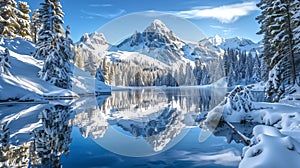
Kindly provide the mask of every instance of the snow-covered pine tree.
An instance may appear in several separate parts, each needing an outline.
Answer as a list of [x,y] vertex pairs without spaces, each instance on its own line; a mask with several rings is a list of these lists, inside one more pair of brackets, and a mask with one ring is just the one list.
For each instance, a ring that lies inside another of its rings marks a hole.
[[108,80],[110,85],[115,85],[115,64],[114,63],[110,63],[109,66],[109,71]]
[[51,46],[49,50],[48,51],[47,57],[44,63],[44,65],[42,69],[39,73],[39,76],[44,80],[55,85],[56,86],[67,89],[71,89],[71,83],[70,72],[70,68],[67,62],[61,57],[61,53],[59,47],[60,44],[57,44],[57,46]]
[[296,77],[298,80],[296,81],[299,86],[300,84],[300,5],[299,0],[293,0],[291,3],[291,19],[293,35],[293,51],[296,53],[294,53],[296,69]]
[[52,15],[51,4],[49,0],[45,0],[44,2],[40,3],[41,7],[39,10],[38,15],[39,13],[38,17],[40,20],[41,25],[42,23],[42,27],[39,31],[38,34],[38,38],[37,42],[36,47],[37,48],[33,56],[36,58],[38,58],[45,59],[49,54],[50,46],[51,46],[54,39],[53,38],[53,33],[51,30],[51,19]]
[[3,74],[7,75],[11,75],[10,71],[8,70],[11,68],[9,59],[10,55],[9,50],[6,48],[4,52],[2,51],[0,51],[0,77]]
[[106,82],[105,81],[104,75],[102,70],[102,66],[100,65],[97,70],[96,75],[96,79],[102,82]]
[[139,70],[137,73],[136,71],[136,74],[134,76],[135,80],[133,86],[144,86],[144,84],[141,73]]
[[246,62],[244,63],[245,67],[245,84],[247,85],[253,83],[253,73],[254,59],[251,53],[252,52],[249,52],[246,58]]
[[63,19],[64,15],[63,11],[62,10],[62,6],[59,0],[50,0],[51,4],[51,7],[53,15],[52,14],[51,20],[52,24],[51,25],[51,31],[55,34],[59,36],[62,36],[64,33],[64,28],[62,26],[64,23]]
[[[203,65],[202,70],[202,77],[200,85],[206,85],[210,83],[210,78],[208,70],[205,65]],[[215,69],[218,70],[218,68]]]
[[229,70],[227,78],[227,86],[230,87],[234,86],[236,81],[235,78],[236,78],[235,75],[236,77],[235,73],[236,74],[233,67],[233,63],[232,63],[229,68]]
[[59,37],[60,42],[59,45],[60,45],[59,47],[62,59],[66,62],[71,65],[70,63],[74,60],[75,57],[73,52],[72,49],[73,42],[70,37],[70,27],[68,26],[66,27],[65,36],[63,37]]
[[249,52],[247,56],[246,63],[245,62],[246,65],[249,69],[250,78],[252,78],[253,74],[253,69],[255,60],[255,56],[254,58],[251,52]]
[[[39,33],[39,40],[37,46],[38,46],[35,55],[37,56],[46,58],[44,65],[42,69],[39,73],[39,75],[42,79],[51,83],[59,87],[66,89],[71,89],[72,85],[71,86],[72,65],[70,61],[75,58],[72,51],[71,46],[72,42],[69,37],[70,31],[68,27],[65,34],[65,35],[56,29],[51,30],[54,23],[56,28],[62,26],[58,26],[62,22],[58,19],[52,19],[55,18],[61,18],[52,11],[56,8],[55,5],[61,5],[58,3],[52,3],[48,0],[44,0],[46,1],[40,5],[43,7],[39,10],[40,16],[42,19],[43,27]],[[47,39],[46,37],[50,38],[51,40]]]
[[202,76],[203,72],[202,74],[202,68],[201,61],[198,59],[196,59],[195,62],[195,69],[194,67],[193,72],[197,82],[197,85],[200,85],[201,84]]
[[177,81],[179,86],[184,85],[185,85],[185,78],[186,74],[184,70],[184,64],[181,63],[179,66],[178,77]]
[[38,30],[38,28],[41,23],[42,27],[38,32],[37,49],[34,55],[35,58],[41,58],[45,59],[47,56],[47,51],[50,45],[54,43],[55,43],[55,39],[59,39],[64,36],[64,30],[62,26],[63,22],[63,16],[64,14],[61,9],[62,7],[59,1],[60,0],[45,0],[44,2],[40,4],[41,6],[42,7],[38,10],[38,14],[37,18],[41,21],[37,21],[36,25]]
[[205,65],[205,69],[203,66],[203,71],[207,71],[203,73],[207,74],[205,77],[207,81],[206,85],[207,84],[215,82],[225,76],[225,72],[224,68],[223,59],[214,59],[216,60],[211,60]]
[[253,72],[253,80],[254,82],[258,82],[262,81],[261,66],[260,60],[257,54],[254,59]]
[[263,49],[263,53],[261,54],[262,62],[262,77],[264,81],[267,81],[269,76],[269,72],[272,68],[274,66],[271,66],[271,59],[275,53],[277,51],[272,49],[271,39],[273,38],[270,29],[270,25],[274,24],[274,20],[272,17],[273,12],[271,8],[271,3],[274,1],[272,0],[261,0],[257,5],[261,10],[261,14],[257,17],[256,18],[258,22],[260,25],[260,30],[256,33],[263,36],[263,45],[264,45]]
[[283,95],[285,91],[285,86],[283,82],[284,79],[283,78],[284,69],[282,68],[285,67],[281,65],[282,61],[279,62],[279,63],[275,65],[271,71],[269,73],[269,78],[266,84],[265,89],[266,93],[265,93],[267,98],[271,98],[270,97],[276,102],[280,100],[280,99]]
[[[285,60],[290,62],[287,64],[283,62],[283,65],[290,65],[286,67],[285,66],[286,73],[290,75],[287,75],[285,80],[293,86],[291,86],[292,88],[295,83],[296,78],[295,59],[295,53],[293,50],[294,46],[293,37],[293,32],[292,13],[291,4],[292,0],[278,0],[274,2],[273,7],[276,16],[274,19],[275,21],[275,25],[271,25],[272,31],[274,38],[270,41],[274,44],[274,48],[278,46],[279,49],[275,54],[272,59],[272,62],[275,64],[279,62],[281,60]],[[280,25],[280,27],[277,26]],[[287,59],[284,58],[287,57]]]
[[95,76],[97,68],[97,64],[93,56],[94,55],[89,55],[87,59],[84,63],[84,70],[88,72],[91,72],[89,73],[93,76]]
[[0,35],[5,37],[8,38],[13,38],[18,36],[17,30],[21,29],[20,28],[20,26],[18,22],[17,21],[18,16],[17,15],[17,11],[16,2],[13,0],[1,0],[0,3]]
[[28,6],[27,2],[19,1],[18,4],[18,9],[19,9],[16,14],[17,14],[17,21],[20,27],[17,31],[16,33],[23,38],[27,40],[32,40],[31,36],[30,23],[30,18],[29,13],[32,11],[29,8],[29,4]]
[[[297,74],[296,70],[296,62],[297,60],[296,55],[295,44],[297,43],[294,36],[297,36],[297,30],[300,24],[299,20],[295,19],[299,13],[299,1],[295,0],[261,0],[258,6],[262,11],[261,15],[257,18],[259,23],[261,24],[261,29],[259,33],[264,35],[264,52],[263,56],[265,61],[270,63],[270,69],[272,69],[272,73],[276,75],[281,75],[280,80],[275,82],[280,85],[274,89],[284,88],[284,94],[280,93],[280,97],[291,92],[293,88],[296,83],[296,78]],[[271,91],[273,89],[267,87],[273,85],[267,84],[265,90],[269,91],[268,96],[272,93],[275,97],[279,97],[279,92],[275,90]],[[269,78],[269,83],[274,82],[273,78]],[[277,70],[281,70],[278,72],[273,72]],[[269,75],[270,77],[275,75]]]
[[44,63],[43,69],[39,72],[40,77],[44,80],[49,82],[59,87],[66,89],[71,89],[72,87],[71,79],[72,71],[72,65],[70,61],[74,58],[74,56],[71,50],[71,41],[68,37],[63,37],[55,38],[55,45],[51,45],[49,50],[48,51],[49,54],[46,59]]
[[223,57],[223,63],[225,76],[228,76],[229,72],[230,63],[229,60],[230,62],[229,57],[229,48],[226,50],[225,51]]
[[39,11],[38,9],[34,11],[31,18],[31,22],[30,26],[31,32],[31,37],[34,43],[37,43],[38,39],[38,33],[41,28],[42,28],[41,19],[39,17]]
[[105,81],[108,82],[108,69],[106,57],[104,57],[102,63],[102,69],[104,76]]
[[185,72],[186,72],[185,81],[184,85],[194,85],[196,82],[195,76],[194,76],[192,67],[190,63],[187,63],[185,69],[186,67]]

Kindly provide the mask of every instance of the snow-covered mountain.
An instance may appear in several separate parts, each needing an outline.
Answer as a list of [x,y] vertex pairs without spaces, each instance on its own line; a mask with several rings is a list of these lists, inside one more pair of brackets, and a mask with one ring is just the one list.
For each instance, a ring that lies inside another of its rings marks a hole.
[[80,41],[76,43],[76,48],[81,49],[85,52],[91,53],[100,59],[108,49],[108,54],[113,59],[112,55],[121,55],[117,52],[126,53],[127,59],[130,52],[133,52],[133,56],[137,53],[153,58],[167,65],[171,65],[180,62],[185,62],[188,60],[194,61],[196,57],[203,60],[221,57],[226,49],[230,48],[248,51],[251,52],[259,52],[261,48],[259,43],[255,43],[248,39],[237,37],[227,39],[216,35],[216,36],[201,40],[200,42],[186,42],[178,37],[161,21],[156,19],[142,32],[134,32],[131,36],[115,46],[112,46],[107,43],[104,35],[96,32],[91,34],[85,34],[81,37]]
[[117,50],[134,52],[138,52],[147,55],[156,59],[166,64],[170,65],[179,61],[182,60],[185,55],[184,50],[187,44],[176,36],[164,23],[159,20],[155,20],[142,32],[136,32],[130,37],[126,39],[111,50]]
[[[199,84],[202,77],[200,73],[196,74],[194,70],[196,60],[200,60],[198,66],[198,71],[208,71],[204,73],[211,77],[207,83],[211,83],[215,82],[224,76],[222,58],[226,49],[231,48],[254,53],[255,54],[261,52],[260,45],[255,43],[250,40],[237,37],[235,38],[227,39],[217,36],[202,40],[199,42],[188,42],[181,39],[177,36],[160,20],[154,20],[143,32],[135,32],[117,45],[112,46],[107,43],[103,35],[98,33],[89,34],[85,34],[75,46],[76,64],[79,67],[93,74],[99,65],[104,62],[104,58],[106,58],[106,65],[110,74],[106,76],[109,79],[108,84],[126,86],[142,86],[165,85],[169,86],[184,85],[190,85]],[[168,77],[176,79],[170,83],[164,81],[170,81]],[[134,76],[131,78],[123,78],[126,76]],[[108,77],[115,76],[115,78]]]
[[103,56],[110,46],[107,42],[104,35],[100,33],[95,32],[90,34],[86,33],[80,38],[80,41],[75,44],[76,47],[81,49],[90,51],[94,54],[98,56]]
[[216,58],[220,56],[220,53],[213,49],[202,46],[196,43],[186,42],[175,35],[162,21],[158,20],[154,20],[143,32],[136,32],[130,37],[126,39],[117,46],[112,48],[113,51],[118,50],[125,51],[138,52],[143,54],[154,58],[168,65],[171,65],[175,63],[182,62],[186,62],[186,60],[193,61],[197,58],[205,59],[210,58]]
[[232,49],[237,49],[242,51],[253,52],[260,52],[261,50],[261,44],[259,43],[255,43],[251,40],[240,37],[236,37],[230,38],[227,39],[219,36],[220,35],[215,35],[215,36],[204,39],[199,42],[199,45],[208,47],[217,51],[221,52],[229,48]]

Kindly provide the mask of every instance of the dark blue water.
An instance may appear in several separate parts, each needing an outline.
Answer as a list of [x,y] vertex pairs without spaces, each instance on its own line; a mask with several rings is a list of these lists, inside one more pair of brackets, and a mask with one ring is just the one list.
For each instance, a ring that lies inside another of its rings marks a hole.
[[[242,144],[235,144],[237,143],[228,144],[225,138],[212,136],[203,143],[199,143],[198,138],[200,132],[199,128],[190,129],[189,133],[179,142],[170,149],[152,156],[140,157],[132,157],[116,154],[106,149],[90,138],[84,139],[80,134],[78,128],[74,128],[72,134],[73,140],[70,148],[71,152],[67,157],[63,156],[61,160],[64,167],[215,167],[238,167],[239,160],[240,160]],[[131,150],[135,150],[133,147]]]
[[[0,106],[1,132],[1,151],[8,157],[0,163],[10,166],[33,167],[121,167],[238,167],[243,145],[234,142],[229,143],[225,136],[230,134],[230,130],[224,129],[221,134],[213,134],[201,143],[199,140],[202,130],[196,120],[197,116],[210,110],[222,101],[226,93],[226,89],[206,88],[192,88],[171,89],[173,88],[153,89],[134,89],[130,91],[113,92],[111,96],[105,96],[82,98],[72,102],[54,102],[44,105],[30,105]],[[10,135],[8,139],[3,138],[6,134]],[[6,127],[10,133],[5,132]],[[24,158],[21,162],[19,158]]]

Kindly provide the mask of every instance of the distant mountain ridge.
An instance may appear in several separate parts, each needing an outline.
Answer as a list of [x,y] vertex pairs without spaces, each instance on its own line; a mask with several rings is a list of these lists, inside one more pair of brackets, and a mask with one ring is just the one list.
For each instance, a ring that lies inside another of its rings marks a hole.
[[[97,33],[85,34],[75,46],[77,58],[76,63],[77,66],[89,72],[93,75],[96,71],[96,69],[102,63],[108,64],[109,69],[106,75],[111,85],[132,86],[140,86],[165,85],[170,86],[204,84],[216,82],[222,77],[224,77],[223,62],[223,58],[225,51],[229,48],[249,52],[253,55],[259,54],[262,49],[260,45],[248,39],[238,37],[227,39],[217,36],[204,39],[197,42],[187,42],[181,39],[160,20],[154,20],[144,31],[140,32],[135,31],[132,35],[116,45],[109,45],[103,34]],[[130,78],[126,78],[123,76],[134,76]],[[171,83],[167,81],[173,81]]]
[[243,38],[242,37],[224,38],[218,35],[215,35],[215,36],[204,39],[199,42],[200,45],[210,47],[220,51],[221,50],[232,49],[236,49],[249,52],[261,52],[262,47],[260,43],[254,43],[252,40]]
[[138,52],[149,56],[157,59],[169,65],[176,62],[181,60],[185,55],[184,49],[187,44],[182,40],[175,35],[164,23],[159,20],[155,20],[142,32],[136,32],[130,37],[126,39],[122,42],[116,46],[116,47],[113,51],[120,50],[118,51],[123,51]]
[[183,58],[186,58],[193,61],[198,57],[218,57],[222,55],[226,49],[230,48],[250,52],[260,52],[262,48],[260,43],[255,43],[251,40],[240,37],[235,37],[226,39],[218,35],[204,39],[194,43],[186,42],[178,37],[161,21],[156,19],[142,32],[135,32],[128,38],[124,40],[117,45],[113,46],[109,44],[106,40],[104,35],[100,33],[95,32],[90,34],[85,34],[81,37],[80,41],[76,43],[77,48],[82,48],[82,49],[91,51],[94,55],[103,56],[106,51],[115,52],[121,51],[132,52],[138,52],[145,55],[152,57],[159,60],[166,64],[175,63]]

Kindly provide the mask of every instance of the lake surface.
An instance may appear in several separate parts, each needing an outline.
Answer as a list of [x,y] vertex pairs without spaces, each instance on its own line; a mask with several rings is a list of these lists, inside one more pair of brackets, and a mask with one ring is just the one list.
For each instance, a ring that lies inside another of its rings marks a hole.
[[195,120],[220,103],[224,98],[227,91],[223,89],[205,87],[207,88],[189,87],[185,88],[152,88],[113,92],[111,96],[86,97],[70,102],[51,102],[47,104],[25,104],[5,106],[0,106],[1,132],[1,151],[3,156],[0,160],[0,164],[4,165],[26,167],[42,167],[46,165],[50,167],[153,167],[237,167],[239,162],[243,145],[234,141],[228,143],[233,137],[232,131],[227,128],[218,129],[204,140],[200,141],[199,137],[203,131]]

